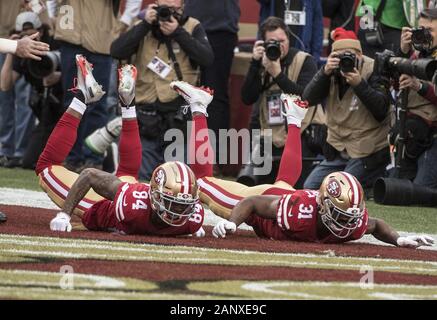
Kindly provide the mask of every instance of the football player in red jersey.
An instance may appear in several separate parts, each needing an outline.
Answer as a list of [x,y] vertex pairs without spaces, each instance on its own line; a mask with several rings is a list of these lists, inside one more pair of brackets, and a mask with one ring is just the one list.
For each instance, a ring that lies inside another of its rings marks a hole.
[[75,97],[52,133],[43,152],[40,157],[35,171],[40,179],[40,184],[54,202],[62,209],[50,223],[51,231],[72,231],[70,220],[73,213],[80,216],[85,227],[97,231],[116,231],[123,234],[188,235],[205,236],[202,226],[204,215],[204,210],[198,199],[198,186],[192,170],[186,165],[180,162],[167,162],[157,167],[152,176],[150,184],[137,182],[141,161],[141,146],[134,102],[136,76],[137,72],[135,66],[127,65],[119,70],[119,96],[122,107],[122,129],[119,146],[120,163],[115,175],[96,169],[86,169],[79,175],[67,170],[62,164],[75,142],[77,129],[88,104],[100,100],[104,93],[92,75],[92,67],[84,57],[80,55],[75,57],[78,69],[78,79]]
[[[319,190],[295,190],[292,186],[299,178],[301,171],[301,150],[300,127],[309,105],[296,96],[282,94],[281,99],[285,109],[284,115],[287,119],[288,134],[276,182],[272,185],[263,185],[248,187],[233,181],[226,181],[212,177],[212,151],[207,133],[202,134],[190,142],[191,147],[197,154],[200,149],[205,150],[202,163],[195,158],[200,156],[190,152],[191,167],[196,175],[200,188],[200,199],[216,214],[226,219],[217,223],[213,230],[213,236],[224,238],[226,234],[235,232],[237,227],[244,222],[252,226],[258,236],[278,240],[289,240],[324,243],[340,243],[359,239],[365,234],[371,234],[379,240],[402,247],[416,248],[423,245],[430,246],[435,242],[431,237],[415,235],[402,237],[383,220],[369,217],[364,200],[364,193],[361,185],[355,177],[345,172],[335,172],[325,178]],[[192,100],[199,101],[196,97],[202,90],[183,82],[173,82],[172,87],[192,106]],[[200,129],[207,129],[205,113],[193,117],[195,133],[201,133]]]

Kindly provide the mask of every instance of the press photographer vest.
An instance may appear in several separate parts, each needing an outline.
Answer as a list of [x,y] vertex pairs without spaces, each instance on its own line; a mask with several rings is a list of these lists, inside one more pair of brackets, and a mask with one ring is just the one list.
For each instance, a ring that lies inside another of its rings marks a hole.
[[[136,100],[137,104],[147,104],[156,102],[158,100],[164,103],[175,100],[179,95],[173,90],[169,86],[172,81],[178,80],[175,69],[169,55],[167,47],[165,43],[161,43],[149,32],[140,44],[135,63],[139,71],[136,88]],[[172,40],[171,43],[177,61],[178,61],[184,82],[196,85],[199,74],[199,69],[195,68],[191,65],[189,57],[182,49],[176,41]],[[162,78],[148,68],[147,66],[155,56],[156,56],[172,67],[172,69],[165,79]],[[193,18],[189,18],[182,27],[191,35],[195,28],[200,22]]]
[[15,29],[15,24],[16,18],[20,12],[21,6],[21,1],[0,0],[0,38],[9,38],[9,34],[11,30]]
[[408,96],[408,111],[413,114],[417,115],[426,120],[430,122],[437,122],[437,107],[428,100],[420,95],[416,91],[410,90]]
[[[111,43],[119,36],[122,24],[117,18],[114,12],[113,0],[57,0],[58,4],[58,10],[64,5],[71,6],[72,11],[68,10],[65,12],[57,11],[55,39],[67,42],[75,45],[79,45],[94,53],[109,55]],[[72,29],[67,27],[72,21]],[[70,20],[69,16],[72,12],[73,14]]]
[[[273,143],[277,148],[281,148],[285,145],[287,134],[286,128],[284,124],[286,120],[284,119],[283,123],[276,125],[272,125],[268,123],[268,114],[267,97],[273,92],[277,91],[281,91],[280,87],[275,83],[268,89],[262,92],[258,101],[259,105],[260,115],[259,117],[261,129],[261,135],[265,135],[264,130],[268,129],[272,129],[272,139]],[[291,81],[296,82],[299,76],[301,70],[303,66],[305,59],[310,55],[299,50],[294,57],[292,62],[289,67],[287,76]],[[308,118],[312,117],[313,112],[309,110],[303,122],[309,123]],[[303,131],[304,127],[303,125],[300,131]],[[262,74],[262,78],[264,78],[264,74]]]
[[[368,156],[388,146],[389,116],[382,122],[378,122],[354,93],[353,89],[349,87],[341,100],[339,98],[339,87],[332,76],[331,81],[330,91],[325,110],[327,119],[328,133],[327,142],[339,151],[346,151],[351,158],[360,158]],[[373,71],[374,60],[363,55],[363,63],[360,73],[363,79],[368,80]]]

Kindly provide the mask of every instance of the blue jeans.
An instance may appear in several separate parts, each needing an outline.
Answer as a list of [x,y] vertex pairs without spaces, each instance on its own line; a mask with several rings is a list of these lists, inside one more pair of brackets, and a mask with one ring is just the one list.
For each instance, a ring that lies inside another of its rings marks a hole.
[[420,185],[427,186],[433,188],[437,188],[437,137],[435,137],[432,144],[430,148],[425,151],[418,159],[418,167],[417,174],[413,182]]
[[[62,41],[60,45],[62,76],[62,82],[64,93],[64,106],[68,107],[74,97],[73,93],[67,90],[73,87],[74,80],[77,76],[77,70],[75,56],[82,53],[93,66],[93,73],[94,77],[99,84],[103,86],[103,90],[108,92],[111,72],[111,68],[113,59],[108,55],[96,54],[91,52],[80,46],[72,45]],[[89,149],[84,146],[84,141],[86,137],[97,129],[104,126],[110,118],[108,111],[107,97],[106,95],[99,101],[89,105],[85,113],[78,130],[76,142],[67,158],[67,162],[78,164],[84,162],[88,162],[96,164],[101,164],[104,157],[95,155]]]
[[[35,118],[31,109],[29,106],[29,102],[31,87],[22,76],[16,83],[14,89],[4,92],[0,90],[0,156],[15,157],[21,158],[26,150],[31,133],[35,122]],[[1,53],[0,58],[0,70],[4,62],[5,55]]]
[[324,178],[331,173],[338,171],[344,171],[353,175],[358,179],[364,188],[372,187],[375,180],[379,177],[384,176],[385,170],[385,166],[380,167],[373,170],[367,170],[364,166],[363,160],[359,158],[346,160],[340,157],[338,157],[331,161],[324,160],[317,166],[314,169],[307,178],[304,184],[304,189],[311,189],[315,190],[319,188]]

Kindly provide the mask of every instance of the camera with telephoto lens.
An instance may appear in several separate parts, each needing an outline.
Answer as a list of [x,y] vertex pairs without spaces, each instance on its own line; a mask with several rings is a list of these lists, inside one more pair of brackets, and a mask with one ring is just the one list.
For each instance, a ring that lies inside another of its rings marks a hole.
[[344,73],[353,72],[356,67],[358,66],[358,62],[357,58],[355,54],[350,52],[345,52],[337,56],[340,60],[339,65],[339,69]]
[[432,35],[429,29],[428,29],[424,27],[419,27],[417,28],[413,28],[411,32],[412,32],[412,34],[411,38],[412,44],[416,50],[420,51],[424,49],[427,49],[432,47],[433,39]]
[[276,40],[269,40],[264,43],[265,53],[267,58],[272,61],[275,61],[281,57],[281,53],[280,42]]
[[162,5],[160,6],[155,7],[156,12],[157,10],[157,15],[158,21],[160,21],[167,22],[171,20],[171,17],[173,13],[169,6],[163,5]]
[[61,63],[61,58],[60,51],[50,51],[45,55],[41,57],[41,61],[37,61],[30,59],[27,60],[27,68],[31,76],[37,79],[42,79],[48,76],[54,72],[57,71]]
[[437,67],[437,60],[427,58],[412,60],[406,58],[396,57],[392,51],[388,50],[383,50],[385,51],[376,53],[374,68],[374,72],[381,75],[385,75],[391,78],[395,78],[403,74],[414,76],[422,80],[431,81],[436,84],[437,79],[436,75]]

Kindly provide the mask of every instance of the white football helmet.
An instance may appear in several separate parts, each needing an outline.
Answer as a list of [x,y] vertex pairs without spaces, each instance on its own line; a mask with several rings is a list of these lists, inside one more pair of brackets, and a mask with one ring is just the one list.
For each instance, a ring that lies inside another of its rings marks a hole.
[[352,175],[346,172],[335,172],[325,177],[320,187],[319,192],[321,208],[321,219],[324,225],[336,236],[340,238],[346,238],[358,227],[360,223],[365,211],[364,192],[362,187],[358,180]]
[[150,183],[151,207],[164,222],[172,226],[180,226],[185,224],[195,211],[195,205],[199,202],[198,189],[196,178],[192,170],[185,164],[181,162],[173,161],[175,162],[167,162],[157,167],[153,172]]

